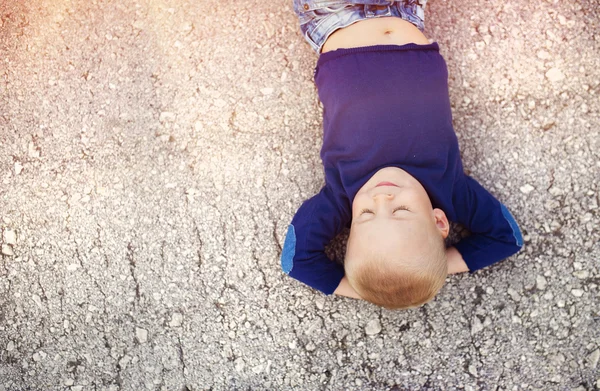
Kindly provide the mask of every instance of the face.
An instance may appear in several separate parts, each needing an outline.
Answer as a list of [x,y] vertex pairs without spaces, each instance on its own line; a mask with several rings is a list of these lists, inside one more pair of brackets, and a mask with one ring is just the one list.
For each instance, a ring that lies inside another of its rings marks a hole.
[[430,236],[438,234],[444,238],[448,235],[449,225],[444,212],[439,209],[433,209],[429,198],[423,186],[413,177],[403,170],[395,167],[387,167],[374,174],[355,196],[352,207],[351,239],[348,245],[349,252],[364,254],[364,251],[388,254],[401,253],[409,256],[418,254],[424,247],[428,245]]

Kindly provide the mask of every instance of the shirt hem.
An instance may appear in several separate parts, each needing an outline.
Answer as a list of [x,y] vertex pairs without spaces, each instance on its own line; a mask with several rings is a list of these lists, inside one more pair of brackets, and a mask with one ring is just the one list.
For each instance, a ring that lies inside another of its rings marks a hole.
[[422,44],[410,43],[403,45],[376,45],[359,47],[349,48],[342,48],[320,54],[317,66],[321,65],[328,61],[348,55],[360,53],[375,52],[407,51],[439,51],[439,46],[437,42],[434,42],[430,44]]

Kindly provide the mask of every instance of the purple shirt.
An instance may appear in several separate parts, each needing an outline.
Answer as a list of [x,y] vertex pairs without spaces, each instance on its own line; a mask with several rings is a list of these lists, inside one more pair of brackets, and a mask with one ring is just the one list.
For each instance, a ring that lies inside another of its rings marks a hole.
[[436,43],[426,45],[383,45],[337,50],[321,54],[315,72],[315,80],[324,110],[322,160],[325,172],[325,185],[318,194],[303,203],[289,225],[281,258],[282,269],[289,275],[327,294],[333,293],[344,275],[343,266],[327,258],[324,248],[343,228],[351,223],[351,207],[355,194],[378,170],[389,166],[401,168],[417,179],[427,191],[434,208],[442,208],[449,220],[464,224],[473,234],[455,244],[471,272],[495,263],[519,251],[522,245],[522,236],[514,218],[499,201],[463,171],[457,139],[453,128],[447,78],[447,67]]

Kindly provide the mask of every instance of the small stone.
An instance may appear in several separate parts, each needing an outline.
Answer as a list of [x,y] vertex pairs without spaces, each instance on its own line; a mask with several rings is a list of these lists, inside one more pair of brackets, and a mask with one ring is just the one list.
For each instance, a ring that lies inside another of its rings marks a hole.
[[538,275],[536,278],[536,285],[539,290],[545,290],[545,289],[547,285],[547,281],[545,277],[544,276]]
[[587,360],[590,365],[592,369],[595,369],[597,366],[600,359],[600,349],[597,349],[595,350],[587,356]]
[[316,346],[311,342],[310,342],[306,345],[305,349],[310,352],[314,351],[316,348]]
[[142,328],[136,328],[136,337],[139,343],[142,344],[147,342],[148,332],[148,331]]
[[16,162],[15,161],[14,166],[15,175],[18,175],[22,172],[23,168],[23,167],[20,162]]
[[549,52],[542,50],[541,50],[537,52],[537,57],[543,60],[545,60],[551,58],[551,56]]
[[131,360],[131,357],[128,355],[124,355],[119,361],[119,365],[121,370],[124,370],[127,366]]
[[554,121],[547,121],[549,122],[545,122],[542,126],[542,130],[547,131],[556,125],[556,122]]
[[478,372],[476,366],[474,364],[470,364],[468,368],[469,373],[475,377],[478,377]]
[[222,108],[226,106],[227,104],[227,102],[225,100],[221,99],[215,99],[213,103],[217,108]]
[[6,348],[7,351],[13,351],[15,349],[15,345],[13,341],[9,341]]
[[356,380],[355,378],[355,385],[359,387],[363,385],[363,383],[361,379],[357,378]]
[[245,363],[243,359],[241,358],[237,358],[235,361],[235,369],[237,372],[241,372],[243,371],[245,367]]
[[262,364],[260,364],[252,368],[252,371],[253,373],[258,375],[259,374],[264,370],[264,365]]
[[183,319],[183,315],[180,313],[177,312],[173,313],[171,320],[169,324],[172,327],[179,327],[182,325]]
[[74,384],[74,380],[70,378],[69,378],[65,380],[64,385],[67,386],[72,386]]
[[582,297],[584,293],[585,292],[581,289],[572,289],[571,292],[573,296],[578,297]]
[[528,184],[524,184],[526,185],[520,187],[519,189],[522,193],[527,194],[528,194],[535,189],[532,185]]
[[573,275],[579,279],[587,279],[589,276],[589,272],[586,270],[580,270],[582,271],[577,271],[573,272]]
[[1,251],[3,255],[12,256],[14,255],[14,253],[11,246],[7,244],[3,244],[1,248]]
[[545,75],[548,80],[552,82],[557,82],[562,80],[565,79],[565,76],[561,70],[557,68],[551,68],[551,69],[547,71]]
[[566,25],[567,23],[566,17],[565,17],[562,15],[558,15],[559,23],[562,25]]
[[508,294],[514,301],[519,302],[521,299],[521,297],[519,293],[515,290],[513,288],[509,288],[507,291]]
[[483,324],[477,316],[474,316],[473,319],[471,330],[471,335],[474,335],[483,330],[484,328]]
[[268,96],[266,95],[270,95],[274,92],[274,88],[273,88],[267,87],[269,88],[263,88],[260,90],[263,95]]
[[160,113],[159,120],[160,122],[173,121],[175,120],[176,116],[173,112],[166,112],[166,111]]
[[32,357],[32,358],[34,362],[38,362],[40,361],[40,357],[38,353],[34,353]]
[[83,391],[83,386],[79,385],[80,386],[75,386],[71,387],[71,391]]
[[81,265],[79,264],[71,264],[67,266],[67,270],[70,271],[74,271],[81,267]]
[[367,323],[366,328],[365,326],[365,331],[367,335],[374,335],[378,334],[381,330],[382,328],[379,319],[373,319]]
[[321,298],[317,298],[315,301],[315,303],[316,307],[320,310],[323,310],[325,301]]

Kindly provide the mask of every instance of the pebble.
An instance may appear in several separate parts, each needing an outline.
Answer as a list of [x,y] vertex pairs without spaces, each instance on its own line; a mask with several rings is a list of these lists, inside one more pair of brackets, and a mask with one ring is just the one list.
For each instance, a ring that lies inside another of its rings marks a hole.
[[551,56],[549,52],[542,50],[541,50],[537,52],[537,57],[543,60],[549,59]]
[[221,99],[215,99],[213,103],[217,108],[222,108],[226,106],[227,104],[227,102],[225,100]]
[[15,162],[14,167],[15,175],[19,175],[22,172],[23,168],[23,167],[20,162]]
[[148,332],[148,331],[142,328],[136,328],[136,337],[141,344],[145,343],[147,342]]
[[545,277],[544,276],[538,275],[536,278],[536,285],[539,290],[545,290],[545,289],[547,285],[547,281]]
[[176,116],[175,115],[173,112],[168,112],[164,111],[166,112],[161,112],[159,117],[159,121],[162,122],[170,121],[174,121]]
[[366,328],[365,326],[365,331],[367,335],[375,335],[379,333],[382,329],[379,319],[373,319],[367,323]]
[[527,194],[528,194],[535,189],[532,185],[528,184],[524,184],[526,185],[520,187],[519,189],[522,193]]
[[582,271],[577,271],[573,272],[573,275],[579,279],[585,279],[589,277],[589,272],[586,270],[580,270]]
[[173,313],[171,320],[169,324],[172,327],[178,327],[182,325],[183,319],[183,315],[180,313],[177,312]]
[[575,297],[582,297],[584,293],[585,292],[581,289],[572,289],[571,292]]
[[477,316],[474,316],[473,319],[471,330],[471,335],[475,335],[476,334],[484,329],[484,327],[482,323]]
[[474,364],[470,364],[468,368],[469,373],[475,377],[478,377],[478,374],[476,366]]
[[310,352],[314,351],[316,348],[316,346],[311,342],[310,342],[306,345],[305,349]]
[[260,90],[263,95],[268,96],[266,95],[270,95],[274,92],[274,88],[273,88],[267,87],[269,88],[263,88]]
[[7,351],[13,351],[15,347],[15,345],[13,341],[9,341],[6,348]]
[[11,246],[7,244],[3,244],[1,250],[1,251],[3,255],[12,256],[14,255],[14,253]]
[[119,365],[122,370],[124,370],[127,366],[131,360],[131,356],[127,355],[124,355],[119,361]]
[[245,367],[245,363],[243,359],[241,358],[237,358],[235,361],[235,369],[237,372],[241,372],[243,371]]
[[597,349],[588,355],[587,360],[589,363],[592,369],[595,369],[597,366],[600,359],[600,349]]
[[521,297],[517,291],[512,288],[509,288],[507,291],[508,294],[514,301],[519,302],[521,299]]
[[64,385],[67,386],[72,386],[74,384],[74,380],[70,378],[69,378],[65,380]]
[[80,386],[75,386],[71,387],[71,391],[83,391],[83,386],[79,385]]
[[264,370],[264,365],[262,364],[260,364],[252,368],[252,372],[258,375],[259,374]]
[[316,306],[319,310],[323,310],[325,301],[321,298],[317,298],[315,301]]
[[545,75],[548,80],[552,82],[557,82],[562,80],[565,79],[565,76],[561,70],[557,68],[551,68],[551,69],[547,71]]

